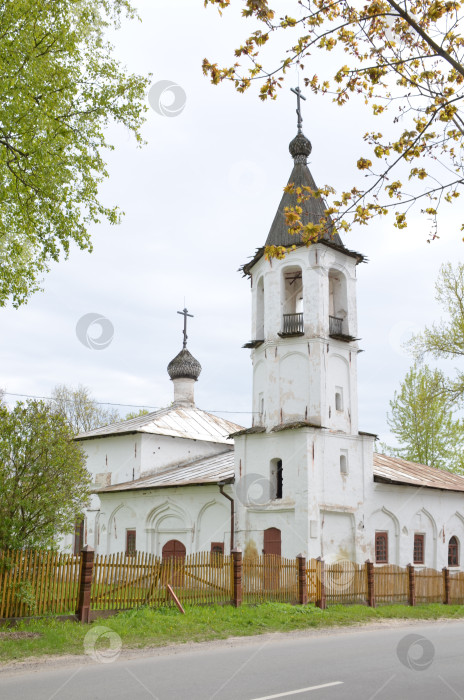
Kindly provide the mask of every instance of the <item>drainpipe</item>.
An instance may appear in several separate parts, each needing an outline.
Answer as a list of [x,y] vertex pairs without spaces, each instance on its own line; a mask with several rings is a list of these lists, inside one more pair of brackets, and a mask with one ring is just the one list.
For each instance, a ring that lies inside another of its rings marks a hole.
[[234,499],[226,493],[225,493],[223,489],[227,482],[218,482],[219,489],[221,494],[230,501],[231,505],[231,530],[230,543],[230,547],[231,553],[234,548]]

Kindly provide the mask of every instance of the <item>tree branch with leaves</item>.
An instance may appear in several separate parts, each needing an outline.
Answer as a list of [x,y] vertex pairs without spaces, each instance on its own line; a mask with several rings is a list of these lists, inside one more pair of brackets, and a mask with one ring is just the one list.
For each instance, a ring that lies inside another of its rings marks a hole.
[[[287,189],[297,195],[297,206],[287,211],[287,223],[292,233],[298,233],[307,244],[316,241],[326,232],[350,230],[353,225],[366,225],[375,217],[394,211],[394,225],[401,230],[407,226],[409,212],[416,204],[424,215],[432,220],[428,241],[437,237],[438,211],[443,202],[451,203],[460,195],[464,182],[463,148],[464,144],[464,122],[462,102],[464,94],[464,38],[461,33],[462,3],[451,0],[407,0],[400,4],[393,0],[370,0],[361,6],[342,0],[287,0],[288,14],[278,16],[271,0],[205,0],[205,5],[216,5],[221,12],[232,4],[241,4],[244,20],[256,20],[258,26],[235,51],[236,62],[224,68],[204,58],[203,71],[215,83],[231,80],[240,93],[258,83],[260,100],[275,99],[292,65],[301,71],[306,86],[315,94],[328,95],[340,108],[357,95],[371,110],[372,116],[380,118],[388,133],[375,129],[363,134],[368,151],[356,160],[357,170],[368,178],[368,184],[362,187],[357,180],[338,194],[328,185],[313,192],[310,188]],[[325,215],[318,224],[304,224],[301,219],[301,204],[306,198],[321,197],[330,198]],[[266,47],[271,46],[277,35],[288,36],[287,48],[278,65],[264,65],[262,55]],[[267,254],[280,256],[284,250],[268,250]],[[323,55],[329,51],[334,61],[323,61]]]
[[117,207],[104,205],[99,196],[99,186],[108,175],[103,151],[115,149],[107,137],[107,126],[114,123],[124,126],[134,136],[138,146],[143,143],[140,130],[144,120],[145,100],[148,78],[129,73],[113,56],[113,47],[107,39],[108,29],[120,27],[122,18],[135,19],[137,15],[128,0],[16,0],[1,4],[0,11],[0,216],[0,307],[9,303],[16,307],[25,303],[32,293],[40,288],[41,279],[53,262],[68,255],[72,244],[83,250],[92,250],[90,231],[92,226],[104,220],[116,225],[121,215]]

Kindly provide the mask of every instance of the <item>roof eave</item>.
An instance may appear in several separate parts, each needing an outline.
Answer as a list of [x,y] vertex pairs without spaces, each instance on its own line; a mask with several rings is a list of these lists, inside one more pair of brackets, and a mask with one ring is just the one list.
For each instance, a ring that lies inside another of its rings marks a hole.
[[416,488],[426,488],[435,490],[446,491],[451,491],[457,493],[464,493],[464,488],[460,489],[451,487],[441,486],[435,486],[427,484],[415,484],[410,482],[392,479],[380,475],[374,474],[373,478],[375,483],[381,483],[385,484],[392,485],[406,486]]
[[[368,262],[367,257],[362,254],[339,245],[325,239],[321,239],[312,243],[306,244],[301,242],[297,242],[294,244],[296,248],[304,247],[308,247],[312,245],[321,244],[336,250],[348,256],[356,259],[356,264],[359,264],[363,262]],[[254,256],[249,262],[242,265],[238,271],[243,273],[243,276],[251,276],[251,271],[254,266],[264,255],[266,246],[262,246],[256,250]],[[287,251],[291,252],[292,248]]]
[[[222,478],[212,481],[194,481],[175,484],[152,485],[142,486],[134,486],[131,488],[116,488],[109,487],[102,489],[93,490],[91,493],[96,495],[114,493],[146,491],[151,490],[183,487],[196,486],[216,486],[220,484],[229,484],[234,483],[236,477],[232,476],[233,477]],[[119,487],[125,484],[118,484]]]

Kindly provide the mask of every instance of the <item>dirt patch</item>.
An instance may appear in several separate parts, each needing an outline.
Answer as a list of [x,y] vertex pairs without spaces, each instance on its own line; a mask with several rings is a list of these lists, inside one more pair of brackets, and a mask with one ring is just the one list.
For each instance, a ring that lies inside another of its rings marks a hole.
[[12,640],[30,638],[39,638],[43,636],[42,634],[36,632],[20,631],[16,631],[12,630],[7,632],[0,632],[0,640]]

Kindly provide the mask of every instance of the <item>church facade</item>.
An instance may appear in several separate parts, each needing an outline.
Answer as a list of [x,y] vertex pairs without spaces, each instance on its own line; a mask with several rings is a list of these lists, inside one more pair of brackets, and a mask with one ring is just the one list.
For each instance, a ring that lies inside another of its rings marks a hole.
[[[83,446],[95,486],[92,505],[85,515],[83,539],[100,553],[140,550],[163,556],[178,556],[197,551],[229,551],[233,547],[241,547],[246,557],[263,553],[324,558],[328,562],[344,560],[433,567],[461,567],[461,546],[464,541],[464,478],[444,471],[374,453],[375,436],[358,430],[357,370],[358,338],[356,301],[357,269],[364,256],[346,248],[339,236],[330,230],[309,248],[288,232],[283,211],[296,201],[285,192],[264,245],[293,247],[283,259],[266,260],[263,246],[242,269],[252,282],[252,339],[244,346],[250,348],[253,367],[253,424],[246,429],[196,408],[193,389],[202,368],[185,346],[167,368],[174,387],[174,404],[163,410],[76,436]],[[306,163],[312,146],[300,130],[289,146],[294,163],[289,182],[315,190],[316,186]],[[302,223],[319,222],[325,206],[321,198],[309,198],[303,205]]]

